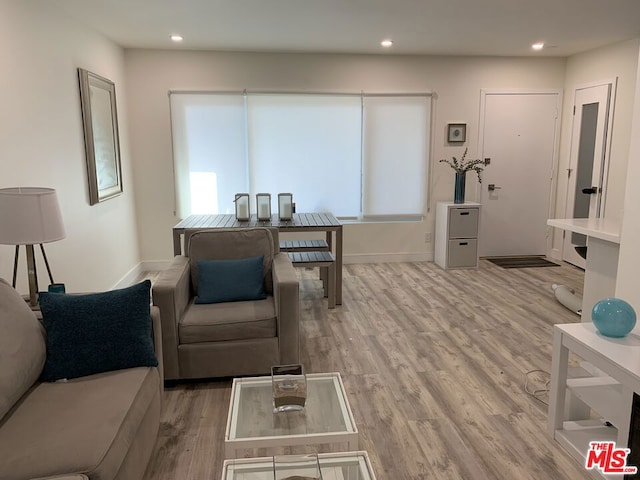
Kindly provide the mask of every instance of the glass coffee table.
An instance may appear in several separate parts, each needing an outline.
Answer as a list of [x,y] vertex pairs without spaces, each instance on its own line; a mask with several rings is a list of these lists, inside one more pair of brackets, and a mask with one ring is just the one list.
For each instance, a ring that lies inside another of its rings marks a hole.
[[304,410],[300,411],[273,413],[272,396],[272,381],[270,376],[262,377],[234,378],[225,436],[225,458],[237,458],[237,451],[248,449],[343,443],[347,443],[347,450],[353,451],[358,449],[358,433],[339,372],[322,374],[307,374],[307,397]]
[[[328,453],[317,455],[323,480],[376,480],[367,452],[363,451],[356,452]],[[298,473],[294,467],[287,468],[285,460],[282,467],[274,466],[274,457],[257,458],[230,460],[224,460],[222,480],[270,480],[294,477]],[[287,457],[275,457],[283,460]]]

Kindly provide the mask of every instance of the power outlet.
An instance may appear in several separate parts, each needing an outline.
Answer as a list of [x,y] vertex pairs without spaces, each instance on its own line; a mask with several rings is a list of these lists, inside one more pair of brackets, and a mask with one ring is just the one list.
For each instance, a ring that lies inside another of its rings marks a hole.
[[431,232],[425,232],[425,243],[430,243],[432,240]]

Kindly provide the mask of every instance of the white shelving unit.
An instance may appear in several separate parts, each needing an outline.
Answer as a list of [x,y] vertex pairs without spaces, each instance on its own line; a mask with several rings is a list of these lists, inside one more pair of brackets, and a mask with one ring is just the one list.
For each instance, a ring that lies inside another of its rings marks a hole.
[[[640,392],[640,335],[637,329],[623,339],[603,337],[590,322],[554,325],[553,350],[548,425],[548,432],[556,440],[578,461],[584,464],[590,441],[615,441],[618,448],[626,448],[628,443],[632,405],[634,392]],[[568,378],[568,364],[570,351],[580,357],[585,363],[585,367],[593,375],[579,378]],[[605,478],[595,470],[591,470],[595,478]],[[607,426],[604,422],[608,422],[613,426]]]
[[584,281],[581,321],[586,322],[591,322],[591,311],[596,302],[604,298],[615,296],[620,239],[620,222],[614,219],[600,218],[590,218],[586,219],[549,219],[546,223],[550,226],[577,233],[587,236],[587,244],[588,248]]
[[481,204],[469,202],[458,204],[451,202],[438,202],[436,210],[436,220],[434,262],[443,269],[464,268],[478,268],[478,239],[480,212]]

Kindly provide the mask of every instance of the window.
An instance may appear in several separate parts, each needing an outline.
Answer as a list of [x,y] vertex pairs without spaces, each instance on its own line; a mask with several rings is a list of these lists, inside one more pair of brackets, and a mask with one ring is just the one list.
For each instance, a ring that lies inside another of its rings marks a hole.
[[235,211],[233,201],[235,193],[249,191],[248,172],[246,157],[246,127],[244,98],[240,95],[215,95],[189,94],[187,95],[171,95],[171,112],[177,206],[178,215],[183,218],[191,214],[222,213],[231,213]]
[[256,95],[248,97],[248,116],[250,180],[253,192],[293,192],[298,211],[329,211],[338,216],[357,216],[360,210],[361,148],[361,106],[359,97],[319,95]]
[[418,96],[364,96],[363,101],[364,110],[363,119],[363,204],[362,215],[366,217],[423,215],[426,196],[427,160],[429,155],[430,109],[430,97]]
[[339,217],[368,218],[407,216],[422,216],[425,204],[429,153],[430,113],[430,95],[385,96],[329,94],[279,94],[171,93],[170,98],[178,213],[181,218],[198,213],[234,213],[234,193],[249,192],[253,203],[257,192],[272,193],[273,211],[277,211],[277,192],[293,192],[298,211],[330,211]]

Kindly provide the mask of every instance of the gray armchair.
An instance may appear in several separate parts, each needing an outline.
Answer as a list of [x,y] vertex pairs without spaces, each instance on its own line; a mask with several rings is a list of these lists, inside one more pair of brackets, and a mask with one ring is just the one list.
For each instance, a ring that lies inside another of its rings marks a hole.
[[[185,232],[185,255],[176,256],[169,268],[161,273],[152,290],[153,303],[159,307],[162,324],[164,371],[166,380],[268,374],[272,365],[299,363],[299,283],[293,266],[286,253],[279,253],[278,229],[258,228],[222,229]],[[264,255],[263,263],[265,299],[205,304],[194,303],[198,291],[198,261],[240,259]]]

